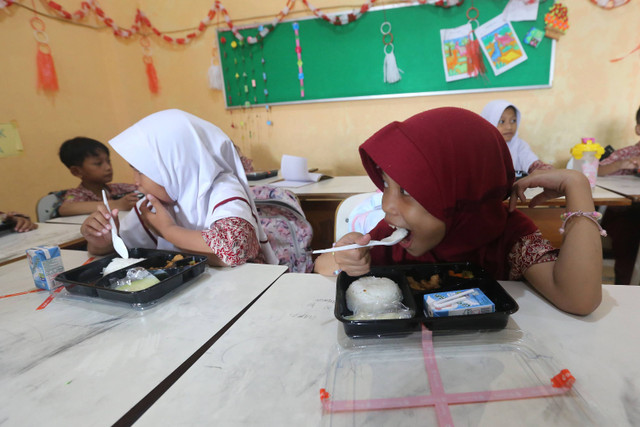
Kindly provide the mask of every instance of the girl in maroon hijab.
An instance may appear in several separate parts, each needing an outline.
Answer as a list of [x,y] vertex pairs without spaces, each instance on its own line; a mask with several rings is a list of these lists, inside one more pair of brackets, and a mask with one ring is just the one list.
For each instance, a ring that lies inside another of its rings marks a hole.
[[[362,162],[370,178],[383,192],[382,208],[386,216],[370,234],[349,233],[337,242],[336,247],[354,243],[363,244],[389,236],[395,227],[408,229],[409,235],[397,245],[355,249],[320,256],[316,262],[316,271],[326,275],[339,268],[352,276],[366,274],[372,265],[468,261],[478,264],[499,280],[525,280],[560,309],[577,314],[588,314],[598,306],[601,300],[602,253],[600,235],[589,183],[583,174],[570,170],[549,170],[539,171],[514,183],[514,170],[507,145],[497,129],[475,113],[457,108],[440,108],[418,114],[403,122],[393,122],[376,133],[360,147]],[[518,198],[525,202],[524,189],[543,186],[544,191],[530,202],[531,207],[551,198],[566,196],[567,207],[564,242],[560,250],[555,249],[542,236],[533,222],[515,208]],[[510,196],[509,207],[502,202]]]

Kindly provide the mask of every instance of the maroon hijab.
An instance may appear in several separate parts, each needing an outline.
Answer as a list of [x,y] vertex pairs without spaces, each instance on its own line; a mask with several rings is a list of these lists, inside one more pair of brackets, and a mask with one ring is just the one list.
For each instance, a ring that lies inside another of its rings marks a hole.
[[[525,215],[517,211],[510,213],[503,201],[509,193],[514,181],[514,169],[507,145],[497,129],[477,114],[460,108],[447,107],[422,112],[402,122],[393,122],[380,130],[360,146],[360,154],[367,173],[379,189],[383,190],[382,170],[413,197],[430,213],[445,223],[447,232],[441,243],[421,257],[413,257],[400,246],[384,247],[380,246],[372,249],[372,263],[377,265],[394,263],[471,261],[481,266],[498,279],[508,279],[507,255],[516,241],[523,236],[533,232],[538,228]],[[371,233],[374,238],[384,237],[391,232],[388,225],[383,220]]]

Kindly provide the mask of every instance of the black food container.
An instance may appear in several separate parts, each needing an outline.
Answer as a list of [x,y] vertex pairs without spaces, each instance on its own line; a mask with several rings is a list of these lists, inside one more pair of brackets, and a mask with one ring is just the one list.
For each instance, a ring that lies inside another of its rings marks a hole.
[[[473,263],[443,263],[439,264],[425,264],[373,267],[367,276],[385,277],[395,281],[399,286],[403,294],[403,304],[416,311],[412,319],[354,320],[347,319],[352,314],[346,303],[346,291],[350,284],[361,277],[352,277],[343,272],[338,276],[336,289],[335,316],[343,325],[346,334],[351,337],[383,336],[407,333],[419,330],[421,323],[433,331],[447,331],[466,330],[466,331],[503,329],[507,324],[509,316],[518,310],[518,305],[497,281],[489,276],[483,269]],[[478,288],[495,304],[495,312],[447,317],[428,317],[424,310],[424,294]]]
[[[102,271],[117,255],[115,254],[65,272],[60,273],[55,280],[61,283],[72,294],[100,298],[106,300],[123,302],[135,305],[142,305],[152,303],[202,273],[206,265],[207,257],[203,255],[197,255],[179,252],[151,249],[134,248],[129,250],[129,258],[145,258],[144,260],[111,273],[103,277]],[[161,281],[148,288],[137,291],[124,291],[113,289],[111,284],[113,280],[125,278],[127,270],[134,267],[142,267],[148,270]],[[169,268],[164,268],[178,253],[184,257]]]

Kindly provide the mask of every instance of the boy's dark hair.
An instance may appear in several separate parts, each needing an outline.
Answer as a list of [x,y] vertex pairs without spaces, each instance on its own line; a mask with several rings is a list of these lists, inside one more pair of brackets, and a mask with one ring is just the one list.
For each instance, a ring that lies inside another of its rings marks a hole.
[[640,124],[640,108],[639,108],[636,114],[636,122],[639,126]]
[[69,169],[73,166],[81,166],[86,158],[90,156],[97,156],[101,150],[102,151],[109,155],[109,150],[105,145],[98,141],[87,137],[78,137],[65,141],[61,146],[59,152],[60,159]]

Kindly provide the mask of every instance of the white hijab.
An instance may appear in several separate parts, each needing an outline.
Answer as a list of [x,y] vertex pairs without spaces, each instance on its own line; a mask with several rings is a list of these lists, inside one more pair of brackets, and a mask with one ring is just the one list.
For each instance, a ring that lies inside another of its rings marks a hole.
[[518,128],[511,140],[507,144],[512,158],[514,170],[527,172],[532,163],[539,159],[531,149],[528,143],[518,137],[518,131],[521,119],[521,114],[518,108],[514,105],[505,100],[494,100],[487,104],[482,111],[481,116],[493,125],[497,127],[499,120],[506,108],[511,107],[515,109]]
[[[167,193],[176,203],[168,208],[179,226],[194,230],[207,230],[217,220],[229,217],[239,217],[250,223],[255,229],[267,262],[278,264],[277,259],[258,220],[257,212],[240,158],[230,138],[213,124],[181,110],[173,109],[157,112],[143,119],[109,141],[110,145],[131,165],[156,183],[164,187]],[[142,226],[134,208],[122,222],[120,232],[129,247],[154,247],[154,242]],[[173,244],[156,236],[158,249],[179,250]],[[236,198],[242,200],[227,201]]]

